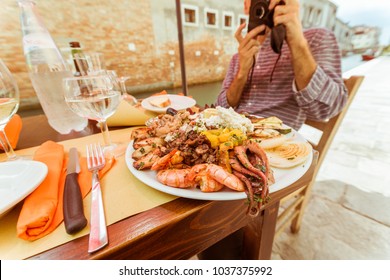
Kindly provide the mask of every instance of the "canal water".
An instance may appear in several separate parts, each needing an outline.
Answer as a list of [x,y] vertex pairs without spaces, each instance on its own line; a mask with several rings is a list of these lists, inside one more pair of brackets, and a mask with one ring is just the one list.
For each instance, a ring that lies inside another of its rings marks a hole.
[[[206,104],[211,104],[215,102],[216,98],[219,93],[221,89],[222,81],[216,82],[204,84],[189,86],[188,91],[188,95],[193,97],[199,105],[203,106]],[[347,57],[342,58],[342,72],[345,72],[364,63],[361,59],[361,55],[352,55]],[[170,94],[176,94],[182,92],[182,88],[173,88],[165,90]],[[155,92],[149,92],[137,94],[137,98],[144,98],[149,96]]]
[[[216,98],[220,91],[222,82],[223,81],[189,86],[188,91],[188,95],[193,97],[201,107],[207,104],[213,104],[216,100]],[[342,71],[345,72],[364,63],[361,59],[361,55],[352,55],[342,59]],[[18,112],[23,116],[28,116],[43,113],[42,109],[37,109],[35,110],[22,111]],[[165,90],[170,94],[177,94],[182,92],[182,88],[172,88]],[[148,97],[156,92],[146,92],[144,93],[140,93],[135,96],[140,99]]]
[[357,55],[353,55],[346,57],[342,58],[342,71],[343,73],[352,69],[366,62],[364,60],[363,62],[360,54],[355,54]]

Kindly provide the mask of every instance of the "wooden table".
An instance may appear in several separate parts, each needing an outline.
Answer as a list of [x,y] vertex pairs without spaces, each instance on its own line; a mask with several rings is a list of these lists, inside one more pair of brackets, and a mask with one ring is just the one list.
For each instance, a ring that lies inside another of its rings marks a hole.
[[[246,206],[243,200],[227,201],[205,201],[180,198],[147,211],[132,216],[113,224],[108,227],[109,245],[94,254],[88,254],[88,236],[84,236],[32,257],[31,259],[165,259],[188,259],[241,228],[245,228],[245,238],[244,242],[245,252],[245,259],[270,259],[280,199],[305,185],[311,180],[317,157],[315,156],[312,164],[306,174],[299,180],[293,184],[277,192],[271,194],[271,201],[264,206],[258,217],[252,218],[246,216]],[[60,135],[49,126],[44,115],[23,118],[23,127],[17,149],[36,146],[48,140],[61,141],[80,137],[99,132],[92,122],[84,132],[67,135]]]

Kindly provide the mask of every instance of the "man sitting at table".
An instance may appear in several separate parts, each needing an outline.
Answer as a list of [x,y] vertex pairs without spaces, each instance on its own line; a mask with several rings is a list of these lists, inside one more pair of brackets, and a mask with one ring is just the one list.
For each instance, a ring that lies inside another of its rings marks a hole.
[[[239,44],[238,53],[234,55],[231,61],[219,95],[215,104],[224,107],[233,107],[239,112],[246,112],[264,117],[277,116],[286,124],[296,129],[300,128],[306,119],[319,120],[325,120],[338,114],[345,105],[347,98],[347,91],[343,83],[341,72],[341,54],[334,34],[329,30],[322,28],[316,28],[303,31],[299,14],[299,0],[285,0],[285,5],[277,5],[280,0],[271,0],[269,10],[274,9],[274,25],[283,24],[287,35],[278,61],[278,55],[272,49],[270,45],[270,29],[264,25],[257,27],[248,33],[245,37],[241,34],[246,25],[245,23],[239,26],[235,35]],[[249,14],[251,0],[244,0],[244,13]],[[266,35],[257,35],[265,29]]]
[[[270,29],[263,25],[255,28],[243,36],[242,32],[247,24],[241,24],[234,35],[239,44],[238,53],[234,55],[231,61],[220,93],[217,99],[216,105],[235,108],[237,112],[245,112],[265,117],[272,116],[277,116],[286,124],[298,130],[307,119],[318,120],[325,120],[338,114],[344,106],[347,100],[347,91],[344,85],[341,73],[341,54],[334,34],[327,29],[317,28],[303,31],[299,14],[299,0],[285,0],[285,5],[277,5],[280,0],[270,0],[269,10],[274,9],[274,26],[281,24],[285,26],[286,38],[282,48],[280,58],[272,49],[270,43]],[[243,230],[239,230],[198,255],[200,259],[240,259],[242,250]],[[249,14],[251,0],[244,0],[244,13]],[[265,35],[258,35],[265,30]]]

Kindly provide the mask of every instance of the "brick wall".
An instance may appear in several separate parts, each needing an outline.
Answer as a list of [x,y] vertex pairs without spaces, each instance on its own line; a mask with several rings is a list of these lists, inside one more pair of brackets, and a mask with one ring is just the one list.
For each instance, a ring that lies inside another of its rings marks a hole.
[[[180,62],[177,37],[175,4],[173,0],[117,0],[113,1],[91,0],[69,0],[65,1],[45,0],[35,0],[38,11],[59,48],[67,48],[70,41],[79,41],[85,51],[98,51],[103,53],[107,68],[115,70],[121,75],[127,75],[131,77],[126,83],[129,88],[140,91],[154,89],[158,90],[170,85],[181,86]],[[192,36],[193,28],[185,27],[184,31],[187,80],[189,85],[223,80],[231,55],[224,50],[234,48],[233,31],[221,31],[216,34],[205,32]],[[1,0],[0,7],[0,56],[14,74],[18,83],[21,94],[21,109],[31,108],[39,104],[29,79],[23,53],[20,23],[19,18],[19,9],[15,0]],[[208,0],[206,5],[221,5],[219,0],[212,1]],[[241,9],[242,0],[235,0],[235,9]],[[135,50],[129,50],[129,44],[135,45]],[[165,22],[164,26],[160,27],[161,22]],[[159,39],[165,34],[164,40]]]

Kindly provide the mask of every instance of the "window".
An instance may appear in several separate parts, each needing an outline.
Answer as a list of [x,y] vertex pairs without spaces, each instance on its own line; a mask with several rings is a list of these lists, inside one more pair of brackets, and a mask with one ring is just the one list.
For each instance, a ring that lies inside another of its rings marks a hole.
[[321,10],[317,10],[316,13],[317,13],[316,18],[316,26],[320,26],[322,18],[321,17]]
[[314,19],[315,13],[313,7],[310,7],[309,9],[308,22],[307,22],[309,26],[313,26],[312,25],[314,21]]
[[244,15],[240,14],[238,17],[238,25],[240,25],[244,23],[244,22],[248,23],[249,19],[250,18],[246,15]]
[[223,12],[223,29],[228,30],[233,30],[234,14],[231,12]]
[[218,28],[218,11],[213,9],[205,8],[204,12],[205,26],[207,27],[214,28]]
[[216,15],[215,13],[207,12],[207,25],[216,25]]
[[195,10],[189,9],[185,9],[185,22],[188,23],[195,23],[196,21]]
[[197,6],[189,5],[184,5],[183,3],[182,8],[182,15],[183,25],[186,26],[198,26],[199,24],[199,18],[198,13],[199,15],[199,10]]

